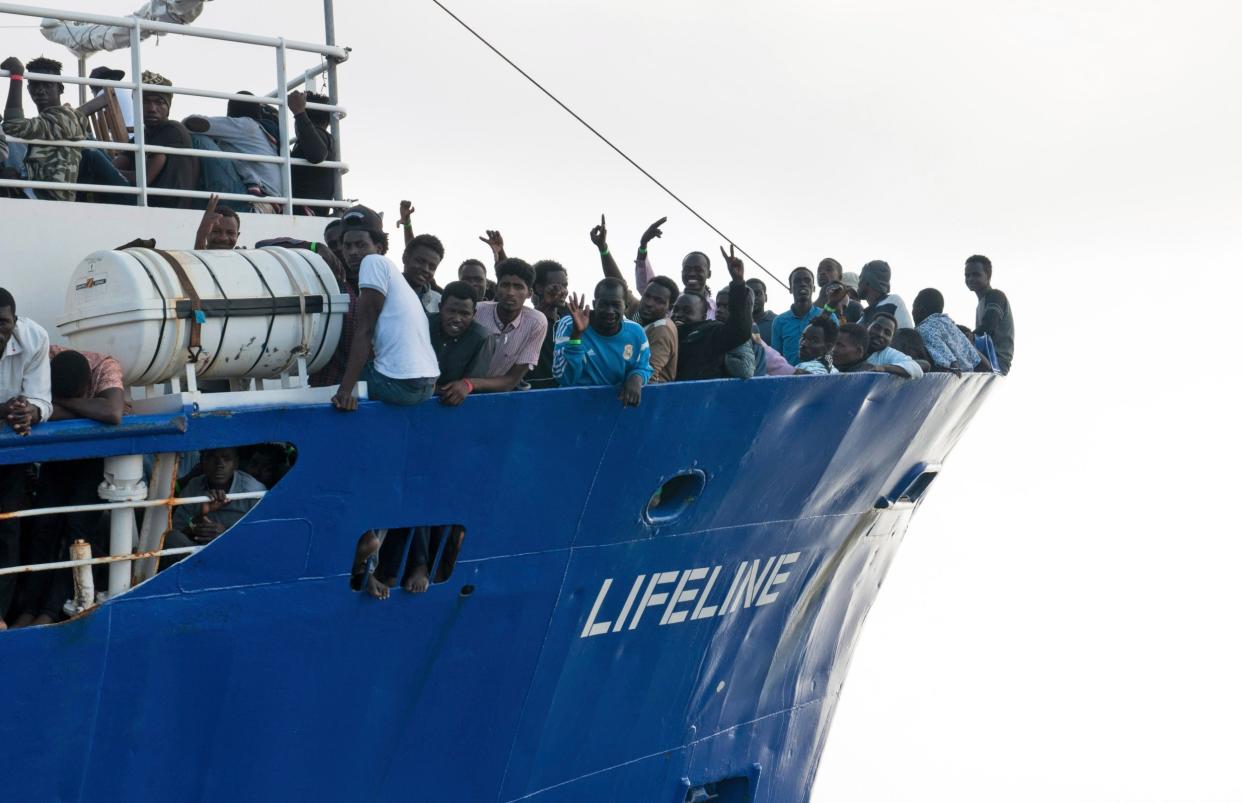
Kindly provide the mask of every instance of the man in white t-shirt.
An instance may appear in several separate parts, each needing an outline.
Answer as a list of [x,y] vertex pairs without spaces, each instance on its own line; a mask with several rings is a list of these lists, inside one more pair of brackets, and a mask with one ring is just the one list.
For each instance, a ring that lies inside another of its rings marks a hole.
[[[376,252],[363,257],[359,269],[359,292],[352,345],[343,379],[331,402],[338,410],[351,411],[358,407],[352,391],[360,379],[367,382],[369,399],[400,405],[418,404],[432,395],[439,372],[438,362],[430,341],[428,320],[421,301],[394,262]],[[370,236],[370,231],[356,232],[347,228],[345,237]],[[368,359],[373,349],[374,359]]]

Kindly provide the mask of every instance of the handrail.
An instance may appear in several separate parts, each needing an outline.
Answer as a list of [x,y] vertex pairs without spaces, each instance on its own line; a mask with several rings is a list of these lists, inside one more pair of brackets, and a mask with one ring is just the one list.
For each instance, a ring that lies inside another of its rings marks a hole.
[[313,53],[343,61],[349,59],[349,48],[245,34],[238,34],[222,30],[149,20],[133,17],[121,17],[5,3],[0,3],[0,13],[122,27],[131,27],[163,33],[171,33],[189,36],[270,47],[276,47],[282,40],[289,49]]
[[0,568],[0,576],[23,573],[29,573],[92,565],[96,565],[123,562],[130,562],[171,555],[186,555],[193,554],[204,548],[203,546],[193,546],[191,547],[178,547],[142,552],[134,552],[123,555],[74,560],[59,561],[39,564],[28,564],[19,566]]
[[[200,504],[212,501],[210,496],[197,496],[195,497],[174,497],[162,499],[119,502],[107,502],[53,507],[35,508],[0,513],[0,521],[38,516],[104,511],[136,508],[171,507],[192,504]],[[226,495],[226,500],[230,502],[235,500],[262,499],[268,491],[252,491]]]
[[[145,149],[148,153],[196,156],[202,158],[213,158],[234,161],[246,161],[283,164],[285,160],[278,156],[270,156],[259,154],[250,154],[227,151],[213,151],[190,148],[148,145]],[[112,150],[134,152],[139,150],[138,146],[132,143],[121,143],[98,140],[52,140],[30,139],[9,136],[7,141],[20,144],[86,149]],[[313,163],[301,158],[289,158],[290,165],[348,170],[349,165],[343,162],[331,161]]]
[[[75,148],[102,148],[106,150],[134,152],[134,187],[8,180],[0,181],[0,186],[32,189],[79,190],[137,195],[139,206],[148,206],[148,195],[199,198],[209,197],[213,193],[197,190],[165,190],[148,187],[145,164],[148,154],[168,154],[280,165],[280,194],[276,196],[256,196],[216,192],[222,199],[282,204],[284,215],[293,215],[295,206],[340,207],[339,174],[349,168],[341,161],[322,162],[314,165],[305,160],[292,158],[290,145],[291,123],[287,116],[289,89],[326,70],[334,77],[335,66],[349,58],[349,48],[218,30],[144,19],[136,16],[120,17],[0,2],[0,13],[133,29],[130,38],[132,81],[35,74],[26,75],[27,80],[53,82],[131,90],[135,110],[141,109],[145,92],[187,95],[276,106],[279,110],[279,156],[146,146],[144,125],[133,126],[133,143],[109,143],[11,139],[17,143]],[[276,95],[257,96],[188,87],[142,84],[142,31],[174,34],[267,47],[276,50]],[[333,200],[293,198],[292,166],[316,166],[338,171]],[[305,71],[291,84],[286,73],[286,53],[290,50],[319,54],[327,63]],[[333,104],[307,103],[307,108],[332,113],[334,140],[339,153],[340,143],[337,121],[345,114],[345,108]],[[0,69],[0,76],[7,77],[10,73]]]

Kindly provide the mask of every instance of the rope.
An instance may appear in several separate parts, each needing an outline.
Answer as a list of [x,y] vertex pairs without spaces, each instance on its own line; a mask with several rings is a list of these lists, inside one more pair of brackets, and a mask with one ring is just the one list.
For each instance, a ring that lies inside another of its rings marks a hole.
[[432,0],[436,5],[554,102],[667,194],[723,239],[732,245],[753,263],[782,287],[788,290],[788,286],[782,279],[771,272],[744,249],[736,245],[733,239],[729,237],[680,197],[558,98],[438,0]]

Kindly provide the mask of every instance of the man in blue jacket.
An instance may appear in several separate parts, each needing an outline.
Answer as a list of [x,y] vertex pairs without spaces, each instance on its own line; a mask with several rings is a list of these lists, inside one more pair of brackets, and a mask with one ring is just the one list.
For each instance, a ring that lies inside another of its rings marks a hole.
[[640,404],[642,387],[651,377],[648,340],[642,326],[625,318],[626,290],[624,282],[614,278],[605,278],[596,285],[594,296],[594,308],[586,306],[583,298],[575,294],[569,298],[569,314],[558,321],[554,341],[553,374],[560,387],[610,385],[619,388],[618,397],[626,407]]

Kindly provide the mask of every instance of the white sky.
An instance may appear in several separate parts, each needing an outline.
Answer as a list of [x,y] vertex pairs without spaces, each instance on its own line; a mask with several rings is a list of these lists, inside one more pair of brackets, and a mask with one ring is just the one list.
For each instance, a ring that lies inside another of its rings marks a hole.
[[[780,276],[831,254],[853,271],[873,257],[891,261],[895,289],[909,300],[924,286],[940,287],[955,318],[969,322],[974,301],[961,284],[962,258],[976,251],[990,255],[1019,320],[1015,371],[975,422],[917,519],[863,632],[821,768],[814,801],[1234,801],[1242,799],[1239,613],[1242,534],[1226,498],[1237,480],[1238,428],[1234,422],[1228,313],[1239,297],[1242,114],[1237,87],[1241,10],[1232,2],[1005,0],[945,2],[538,1],[454,0],[451,7]],[[613,248],[623,266],[646,223],[668,214],[667,235],[652,248],[656,268],[675,276],[680,256],[692,248],[718,253],[719,240],[425,0],[401,3],[338,1],[338,39],[356,50],[342,72],[347,193],[395,216],[400,197],[416,201],[418,230],[436,232],[449,248],[441,280],[464,258],[488,253],[475,236],[500,227],[513,255],[564,261],[576,290],[589,291],[599,272],[586,232],[607,211]],[[169,40],[147,51],[149,65],[182,85],[266,91],[276,86],[270,57],[238,46]],[[198,24],[305,39],[321,37],[320,3],[215,0]],[[0,33],[23,58],[59,50],[27,30]],[[138,1],[102,0],[78,7],[123,15]],[[209,101],[178,99],[173,114],[223,109]],[[129,67],[127,53],[91,60]]]

